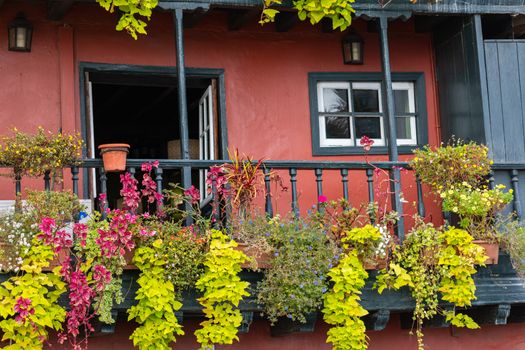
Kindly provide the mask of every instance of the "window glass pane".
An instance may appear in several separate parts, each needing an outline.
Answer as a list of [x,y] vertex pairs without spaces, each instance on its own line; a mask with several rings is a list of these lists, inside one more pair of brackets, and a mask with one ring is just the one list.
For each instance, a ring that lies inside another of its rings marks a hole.
[[395,113],[396,115],[400,115],[408,113],[411,113],[409,103],[409,91],[407,90],[393,90],[394,96],[395,109]]
[[375,139],[381,139],[381,125],[379,117],[355,117],[355,126],[356,140],[364,136]]
[[400,139],[412,139],[411,117],[396,117],[396,124],[397,138]]
[[338,117],[326,116],[325,118],[324,116],[325,122],[326,138],[333,139],[347,139],[351,138],[350,129],[350,119],[347,117]]
[[348,112],[348,89],[326,88],[322,88],[323,94],[324,111],[320,112],[334,113],[341,112]]
[[378,90],[366,89],[353,89],[354,111],[357,112],[375,112],[375,113],[379,112],[379,99]]

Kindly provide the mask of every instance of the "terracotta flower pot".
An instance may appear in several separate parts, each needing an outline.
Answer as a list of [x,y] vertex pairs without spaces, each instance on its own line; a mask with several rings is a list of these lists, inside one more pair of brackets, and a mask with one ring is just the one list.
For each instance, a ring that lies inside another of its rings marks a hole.
[[485,253],[488,257],[486,261],[485,260],[485,264],[489,265],[490,264],[498,264],[499,252],[499,244],[497,243],[491,243],[487,241],[481,240],[474,240],[473,243],[477,244],[485,249]]
[[127,155],[129,152],[130,145],[126,144],[103,144],[98,146],[98,148],[103,159],[105,172],[120,172],[126,170],[126,163]]
[[270,254],[258,251],[257,248],[243,243],[238,243],[238,245],[235,249],[239,250],[255,261],[255,264],[249,262],[242,265],[243,268],[253,268],[264,269],[269,268],[271,259]]

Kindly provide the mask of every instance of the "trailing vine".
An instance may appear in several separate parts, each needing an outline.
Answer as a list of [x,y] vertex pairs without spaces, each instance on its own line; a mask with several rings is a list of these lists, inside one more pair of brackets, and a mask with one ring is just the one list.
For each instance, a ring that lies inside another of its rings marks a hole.
[[125,30],[135,39],[138,38],[137,34],[147,34],[145,28],[148,24],[142,20],[141,17],[145,19],[150,20],[152,14],[152,10],[158,5],[158,0],[96,0],[106,11],[113,13],[116,9],[122,13],[116,26],[116,30],[120,31]]
[[238,340],[238,328],[242,322],[242,316],[238,306],[244,296],[249,296],[247,290],[249,283],[241,280],[239,274],[242,269],[241,265],[249,259],[243,252],[235,249],[237,243],[219,230],[211,230],[211,237],[210,248],[204,263],[205,271],[196,284],[196,288],[205,294],[197,300],[203,307],[204,316],[208,319],[201,323],[202,328],[195,331],[195,335],[203,350],[212,349],[215,344],[232,344],[234,340]]
[[328,332],[327,342],[331,342],[335,349],[367,349],[367,343],[366,328],[361,318],[369,313],[359,304],[361,291],[365,284],[368,274],[365,270],[357,255],[357,251],[353,250],[343,256],[338,265],[330,270],[328,275],[333,283],[333,288],[324,296],[324,308],[323,310],[325,322],[334,326]]
[[135,298],[139,303],[128,310],[128,320],[135,320],[140,326],[135,329],[130,338],[137,347],[142,350],[154,350],[171,349],[170,343],[176,341],[175,335],[183,335],[184,332],[174,313],[182,307],[182,303],[177,300],[173,284],[165,278],[164,267],[167,261],[155,251],[161,248],[163,243],[162,239],[156,239],[151,246],[142,246],[136,249],[133,262],[142,272],[137,281],[139,286]]
[[[463,307],[470,306],[475,297],[475,285],[472,276],[476,271],[475,265],[483,265],[486,258],[481,247],[472,242],[472,236],[464,230],[451,228],[443,232],[436,229],[430,224],[419,222],[407,237],[402,246],[395,249],[393,257],[388,269],[383,270],[376,280],[376,287],[380,295],[385,288],[399,289],[404,286],[408,286],[416,304],[414,309],[413,318],[416,323],[416,334],[418,342],[418,349],[423,350],[424,346],[422,329],[424,321],[430,319],[439,313],[445,316],[446,320],[456,327],[478,328],[478,326],[469,316],[455,312],[455,307]],[[444,310],[439,307],[440,303],[439,292],[442,301],[452,303],[453,310]]]
[[59,297],[66,291],[65,283],[61,281],[59,274],[60,267],[55,268],[52,273],[44,273],[43,269],[49,267],[50,263],[54,256],[53,247],[34,237],[30,248],[24,259],[21,269],[25,274],[14,276],[0,285],[0,315],[3,319],[0,323],[0,327],[3,333],[3,340],[9,340],[11,344],[6,346],[2,349],[12,350],[41,349],[48,338],[48,330],[60,331],[66,316],[66,310],[57,304]]
[[[364,247],[372,248],[376,242],[381,241],[381,234],[379,230],[371,225],[366,225],[361,228],[355,228],[347,232],[341,241],[345,252],[338,265],[332,268],[328,274],[333,285],[331,289],[324,297],[324,307],[323,312],[325,322],[334,326],[328,332],[327,342],[331,342],[336,350],[352,349],[354,350],[367,349],[366,327],[361,317],[369,313],[359,304],[361,291],[368,276],[362,261],[369,257],[363,255],[365,251]],[[365,255],[373,254],[374,250],[369,248],[370,253]]]

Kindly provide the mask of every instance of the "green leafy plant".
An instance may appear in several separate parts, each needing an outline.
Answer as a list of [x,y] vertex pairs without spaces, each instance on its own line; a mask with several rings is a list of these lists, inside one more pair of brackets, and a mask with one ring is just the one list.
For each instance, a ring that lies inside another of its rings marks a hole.
[[3,350],[42,349],[44,341],[48,338],[48,330],[60,331],[67,312],[57,302],[60,296],[66,291],[65,284],[61,281],[58,271],[60,267],[55,268],[52,273],[44,273],[42,268],[47,268],[54,257],[54,253],[52,247],[35,238],[32,243],[30,248],[25,257],[21,269],[24,273],[20,275],[14,276],[0,285],[0,315],[3,319],[0,324],[3,334],[2,340],[11,342]]
[[266,234],[272,249],[273,256],[261,282],[258,287],[258,300],[264,307],[264,313],[273,324],[280,317],[287,317],[295,321],[305,323],[307,314],[320,310],[322,303],[322,297],[328,288],[327,274],[332,265],[337,261],[339,252],[337,246],[330,241],[325,233],[317,226],[309,224],[298,219],[285,220],[278,217],[270,219]]
[[34,236],[40,232],[38,225],[46,217],[54,219],[58,226],[63,227],[68,223],[72,222],[84,208],[78,199],[73,193],[65,191],[41,191],[27,190],[27,198],[23,206],[19,203],[15,205],[12,212],[7,212],[0,214],[0,262],[0,271],[12,271],[16,272],[19,270],[23,260],[22,258],[27,252]]
[[[469,317],[455,312],[455,307],[465,307],[471,305],[471,301],[475,299],[475,284],[471,276],[476,272],[475,265],[483,265],[486,259],[483,248],[473,243],[471,234],[463,230],[452,228],[445,231],[439,231],[430,224],[426,224],[419,220],[401,246],[395,249],[392,260],[387,268],[377,277],[375,286],[380,294],[386,288],[398,289],[404,286],[408,286],[416,304],[413,315],[413,319],[416,323],[416,333],[418,340],[418,349],[424,350],[422,326],[424,321],[430,319],[439,313],[443,314],[450,323],[459,327],[478,328],[477,324]],[[453,310],[440,310],[440,292],[442,301],[450,302],[454,306]]]
[[[332,27],[334,30],[339,28],[342,32],[352,24],[352,16],[355,11],[352,7],[353,0],[293,0],[293,6],[298,12],[298,16],[300,20],[304,20],[308,19],[313,26],[318,23],[324,18],[329,18],[332,22]],[[264,6],[259,23],[263,24],[275,21],[275,18],[279,11],[272,7],[277,6],[282,4],[282,0],[263,0],[263,6]]]
[[77,165],[79,164],[83,142],[79,135],[68,135],[60,133],[55,134],[40,127],[35,135],[21,132],[14,128],[12,136],[5,136],[1,138],[0,151],[0,164],[7,166],[13,169],[12,176],[25,176],[38,177],[43,176],[46,172],[50,172],[56,183],[60,177],[59,172],[65,167]]
[[158,5],[158,0],[96,0],[106,11],[113,13],[117,8],[121,14],[118,22],[115,28],[119,31],[126,30],[135,40],[138,38],[138,34],[147,34],[145,28],[148,24],[140,18],[144,18],[150,20],[152,14],[152,10]]
[[142,350],[148,349],[152,350],[163,349],[171,349],[170,343],[177,341],[175,335],[184,335],[182,327],[178,322],[174,313],[182,307],[182,303],[177,300],[173,283],[165,278],[164,269],[166,262],[155,250],[162,248],[163,242],[160,238],[153,242],[151,246],[142,246],[136,249],[133,261],[136,266],[141,270],[141,274],[137,281],[139,288],[134,299],[138,300],[138,304],[132,307],[128,310],[129,320],[135,320],[139,325],[132,334],[130,338],[137,347]]
[[429,185],[435,193],[448,190],[452,186],[460,184],[464,182],[476,188],[480,183],[484,183],[484,178],[489,174],[492,162],[488,157],[488,149],[486,146],[477,144],[473,142],[465,143],[459,140],[453,140],[447,145],[443,145],[434,148],[428,145],[420,149],[414,151],[415,156],[410,164],[423,183]]
[[521,277],[525,277],[525,227],[522,221],[513,220],[512,218],[499,222],[497,227],[502,239],[505,250],[509,253],[513,266]]
[[204,316],[208,319],[201,323],[202,328],[195,331],[195,335],[202,349],[212,349],[214,344],[232,344],[234,340],[238,340],[237,333],[242,321],[242,316],[238,306],[244,296],[249,296],[247,289],[250,283],[240,280],[241,265],[248,259],[244,253],[235,249],[237,243],[219,230],[212,230],[209,251],[206,255],[205,266],[205,272],[197,282],[195,287],[204,294],[198,301],[203,307]]
[[446,190],[440,192],[440,196],[443,201],[443,210],[459,215],[459,226],[465,229],[477,239],[496,242],[500,241],[495,226],[497,219],[497,215],[504,207],[513,200],[513,190],[505,191],[505,185],[498,185],[493,189],[489,189],[485,186],[481,186],[475,188],[466,182],[459,185],[452,185]]
[[359,304],[361,291],[369,274],[364,269],[362,261],[368,257],[372,257],[376,255],[375,245],[381,240],[381,233],[379,229],[369,224],[361,228],[355,228],[348,232],[342,239],[342,243],[345,250],[338,265],[332,268],[328,273],[332,286],[330,290],[324,297],[324,307],[323,312],[325,322],[334,326],[328,332],[327,342],[333,343],[335,349],[367,349],[367,343],[366,328],[361,318],[369,313]]

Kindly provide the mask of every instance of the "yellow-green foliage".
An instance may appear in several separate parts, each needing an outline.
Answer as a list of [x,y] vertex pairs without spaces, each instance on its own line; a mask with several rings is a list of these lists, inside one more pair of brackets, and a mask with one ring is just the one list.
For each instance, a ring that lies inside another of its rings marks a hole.
[[[355,12],[351,5],[355,0],[294,0],[293,3],[294,8],[297,9],[299,18],[304,21],[308,18],[313,26],[318,23],[324,18],[328,18],[332,20],[332,27],[334,30],[338,28],[343,31],[351,25],[352,19],[352,14]],[[262,12],[261,19],[259,23],[263,24],[275,21],[275,17],[280,11],[270,7],[282,4],[282,0],[264,0],[263,2],[264,8]]]
[[184,334],[182,327],[175,316],[175,312],[181,308],[183,304],[177,301],[173,284],[169,281],[165,279],[164,266],[167,262],[155,252],[164,244],[162,240],[158,239],[150,246],[143,246],[136,249],[133,260],[134,264],[141,270],[141,274],[137,281],[139,288],[135,298],[139,303],[128,310],[129,315],[128,320],[134,319],[140,326],[135,329],[130,338],[137,347],[142,350],[156,350],[171,349],[170,343],[176,341],[175,334],[180,335]]
[[113,13],[116,7],[122,14],[116,26],[117,31],[126,30],[134,39],[138,38],[137,34],[147,34],[145,27],[148,25],[142,20],[138,16],[146,17],[149,21],[152,14],[152,10],[158,5],[158,0],[96,0],[105,10]]
[[[360,247],[371,244],[381,239],[381,235],[377,228],[369,224],[361,228],[355,228],[348,232],[342,240],[343,248],[349,252],[344,253],[338,265],[332,268],[328,274],[333,285],[332,289],[325,295],[323,312],[325,322],[334,326],[328,332],[327,342],[331,342],[336,350],[359,350],[367,348],[366,328],[361,318],[369,313],[359,304],[361,291],[365,284],[368,274],[364,268],[360,257],[361,251]],[[349,251],[350,246],[355,248]]]
[[[54,256],[53,249],[49,246],[44,245],[41,241],[34,239],[21,268],[24,274],[12,277],[0,285],[0,315],[3,319],[0,324],[3,334],[2,341],[7,341],[11,343],[3,348],[7,350],[27,350],[42,349],[44,341],[48,338],[48,329],[57,331],[62,329],[62,324],[65,319],[66,313],[65,309],[58,305],[57,300],[66,290],[65,285],[59,277],[59,266],[51,273],[43,273],[42,269],[48,267]],[[29,299],[31,303],[30,307],[34,310],[34,314],[30,314],[26,320],[20,323],[15,320],[15,312],[14,308],[19,298]]]
[[238,306],[243,297],[250,294],[245,290],[250,286],[248,282],[241,281],[239,274],[242,269],[241,265],[249,258],[242,252],[235,249],[237,243],[219,230],[212,230],[210,248],[204,263],[206,270],[196,284],[196,288],[205,294],[198,300],[203,307],[204,316],[208,319],[201,323],[202,327],[195,332],[198,341],[201,345],[201,349],[210,349],[215,344],[232,344],[234,340],[238,340],[237,333],[242,321],[242,316]]
[[331,269],[328,275],[333,283],[332,289],[325,295],[323,312],[325,322],[334,326],[328,332],[327,342],[331,342],[336,350],[341,350],[349,349],[354,350],[367,348],[366,328],[361,317],[369,313],[359,304],[361,291],[365,284],[365,281],[368,276],[359,259],[355,250],[353,250],[345,255],[337,266]]
[[[416,323],[416,334],[418,338],[418,346],[420,350],[424,349],[422,326],[424,321],[432,318],[440,311],[438,305],[440,301],[439,294],[441,292],[441,300],[452,303],[454,307],[463,307],[470,306],[475,297],[475,285],[472,276],[476,271],[475,265],[483,265],[486,258],[482,247],[472,243],[473,238],[466,230],[451,228],[443,232],[436,229],[430,224],[419,223],[409,234],[401,247],[396,250],[388,269],[381,272],[376,281],[379,294],[386,288],[398,289],[404,286],[408,286],[416,303],[413,316]],[[469,317],[462,314],[456,314],[454,309],[441,312],[451,324],[460,327],[476,328],[479,326]]]
[[450,144],[432,148],[428,145],[415,151],[415,156],[410,164],[420,178],[422,182],[428,185],[436,192],[449,189],[451,185],[459,184],[465,182],[473,186],[477,186],[484,177],[489,174],[492,162],[488,157],[488,148],[483,145],[479,145],[473,142],[465,143],[461,141],[452,141]]
[[[458,307],[466,307],[471,305],[471,301],[476,299],[475,293],[476,287],[472,275],[476,273],[475,265],[484,265],[486,258],[484,250],[481,246],[472,243],[473,238],[467,231],[459,229],[452,228],[439,234],[439,240],[444,246],[439,252],[439,259],[438,263],[442,268],[443,272],[439,290],[441,293],[441,299],[451,303]],[[454,310],[445,312],[446,320],[456,327],[479,328],[479,326],[468,316],[461,314],[456,314]]]

